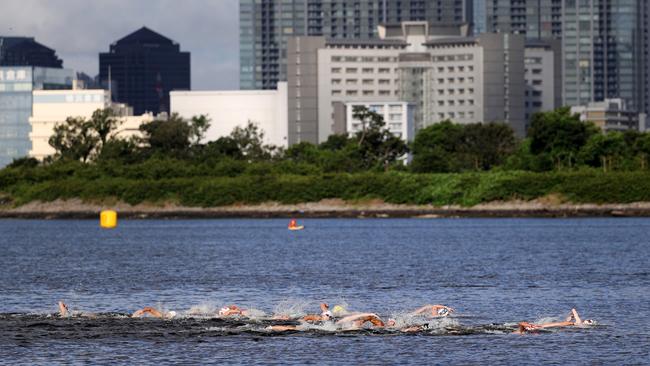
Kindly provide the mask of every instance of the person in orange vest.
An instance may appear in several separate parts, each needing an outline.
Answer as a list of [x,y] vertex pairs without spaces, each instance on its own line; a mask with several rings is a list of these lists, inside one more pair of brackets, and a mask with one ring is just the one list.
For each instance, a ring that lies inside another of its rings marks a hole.
[[292,219],[290,222],[288,227],[291,228],[293,228],[297,227],[297,224],[295,219]]

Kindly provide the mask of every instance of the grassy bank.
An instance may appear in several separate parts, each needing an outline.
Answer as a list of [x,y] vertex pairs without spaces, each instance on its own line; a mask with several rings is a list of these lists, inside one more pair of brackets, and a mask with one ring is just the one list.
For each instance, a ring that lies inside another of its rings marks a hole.
[[236,204],[255,204],[272,201],[287,204],[318,201],[331,198],[338,198],[348,201],[379,199],[389,203],[471,206],[492,201],[529,200],[553,195],[571,203],[624,203],[650,201],[650,171],[604,173],[598,170],[540,173],[517,171],[451,174],[417,174],[401,172],[379,173],[370,172],[351,174],[266,174],[253,172],[230,176],[226,174],[215,175],[173,174],[166,179],[164,170],[155,175],[121,174],[117,176],[105,173],[100,174],[96,169],[61,168],[7,169],[0,172],[0,197],[7,205],[16,206],[35,201],[79,198],[85,201],[96,202],[119,200],[130,204],[170,202],[189,207],[212,207]]

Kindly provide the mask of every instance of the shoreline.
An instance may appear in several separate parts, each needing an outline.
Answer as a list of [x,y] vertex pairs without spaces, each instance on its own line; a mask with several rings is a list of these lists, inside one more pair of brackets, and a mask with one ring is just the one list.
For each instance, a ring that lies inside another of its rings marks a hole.
[[0,208],[0,219],[97,219],[100,212],[106,209],[116,210],[120,218],[129,219],[214,219],[237,218],[523,218],[612,217],[650,217],[650,202],[643,202],[624,204],[578,204],[532,201],[494,202],[469,207],[455,206],[411,205],[388,204],[378,200],[359,203],[350,203],[334,199],[318,202],[295,204],[266,203],[257,205],[242,205],[206,208],[177,206],[173,204],[157,205],[142,204],[133,206],[124,203],[106,204],[94,204],[75,199],[66,201],[34,202],[14,208]]

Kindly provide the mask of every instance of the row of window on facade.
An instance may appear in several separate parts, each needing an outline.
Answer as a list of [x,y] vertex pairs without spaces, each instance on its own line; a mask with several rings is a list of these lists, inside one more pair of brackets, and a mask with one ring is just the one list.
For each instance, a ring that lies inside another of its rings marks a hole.
[[[378,90],[376,94],[374,90],[362,90],[361,92],[358,90],[348,90],[344,92],[346,96],[357,96],[361,95],[366,96],[373,96],[377,95],[382,96],[389,96],[392,94],[390,90]],[[331,95],[334,96],[342,96],[344,91],[340,90],[332,90]],[[395,95],[399,95],[399,91],[396,90],[392,93]]]
[[27,80],[27,74],[26,70],[0,70],[0,81],[13,81],[17,80],[20,81]]
[[474,106],[474,100],[472,99],[451,99],[447,100],[437,100],[437,104],[439,107],[450,106]]
[[452,120],[456,118],[461,119],[473,119],[475,118],[475,114],[472,110],[468,112],[453,112],[441,113],[437,113],[438,119],[438,120],[451,119],[453,119]]

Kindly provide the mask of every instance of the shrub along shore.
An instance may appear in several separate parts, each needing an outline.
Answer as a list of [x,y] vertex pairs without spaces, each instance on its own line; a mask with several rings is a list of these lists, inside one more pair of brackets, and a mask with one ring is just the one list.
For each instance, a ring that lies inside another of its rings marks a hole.
[[[168,120],[142,124],[140,136],[123,139],[114,134],[120,122],[109,110],[97,110],[90,120],[71,118],[56,126],[49,142],[56,152],[42,162],[29,158],[18,159],[0,172],[0,216],[40,215],[34,208],[29,215],[20,207],[38,202],[50,203],[47,216],[53,213],[90,212],[98,207],[124,204],[128,212],[173,216],[175,210],[179,215],[248,216],[288,215],[308,211],[313,215],[350,216],[371,212],[375,215],[474,215],[478,213],[501,215],[518,201],[515,211],[522,215],[549,212],[553,215],[650,214],[642,202],[650,202],[650,134],[633,131],[602,133],[593,125],[582,122],[566,108],[534,115],[526,139],[518,140],[508,125],[497,123],[459,125],[446,121],[421,129],[412,143],[407,144],[388,131],[381,116],[362,107],[353,112],[364,127],[352,136],[333,135],[319,145],[302,142],[286,149],[266,145],[263,132],[252,122],[215,141],[201,143],[211,122],[207,116],[197,116],[187,121],[175,114]],[[343,202],[335,208],[316,204],[325,200]],[[86,203],[83,209],[65,201]],[[408,152],[412,161],[407,166],[403,160]],[[358,205],[365,202],[381,202],[375,205]]]
[[[131,205],[148,205],[144,213],[155,216],[156,211],[161,211],[161,216],[286,216],[295,211],[306,211],[290,205],[334,199],[350,202],[346,211],[345,207],[331,210],[316,208],[311,216],[357,216],[367,211],[372,215],[407,216],[433,214],[437,215],[502,216],[545,216],[626,214],[626,208],[613,208],[605,205],[603,211],[589,206],[582,210],[575,208],[580,204],[629,204],[637,202],[650,202],[650,172],[645,171],[605,173],[594,169],[560,172],[493,171],[487,172],[432,174],[419,174],[404,172],[390,172],[338,173],[311,175],[250,173],[233,176],[175,176],[168,171],[161,177],[147,175],[115,177],[102,175],[97,166],[84,166],[77,170],[58,171],[55,179],[39,168],[14,170],[8,168],[0,174],[0,184],[4,193],[0,199],[5,205],[4,216],[22,216],[11,214],[11,208],[34,202],[58,202],[77,199],[102,206],[119,202]],[[504,214],[512,202],[538,201],[546,203],[543,209],[535,205],[516,209],[517,213]],[[283,209],[250,208],[271,202],[287,207]],[[630,215],[646,215],[645,211],[631,205]],[[388,207],[362,204],[373,200],[388,204]],[[70,209],[61,205],[61,217],[71,213]],[[169,204],[178,209],[158,209]],[[205,209],[216,207],[228,208],[210,211]],[[48,212],[44,216],[55,216],[56,212]],[[32,211],[29,216],[39,216]],[[133,209],[136,214],[143,210]]]

